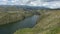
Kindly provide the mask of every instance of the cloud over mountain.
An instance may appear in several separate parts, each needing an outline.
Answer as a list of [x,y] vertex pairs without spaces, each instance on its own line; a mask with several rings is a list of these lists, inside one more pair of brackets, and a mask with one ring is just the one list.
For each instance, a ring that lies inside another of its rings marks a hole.
[[60,0],[0,0],[0,5],[22,5],[35,6],[41,6],[54,9],[55,8],[60,8]]

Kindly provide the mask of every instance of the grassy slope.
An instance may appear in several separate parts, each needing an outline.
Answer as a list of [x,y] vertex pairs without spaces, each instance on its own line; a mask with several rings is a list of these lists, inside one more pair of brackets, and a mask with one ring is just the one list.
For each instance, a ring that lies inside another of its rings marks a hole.
[[26,17],[32,16],[33,14],[32,13],[28,13],[24,11],[20,10],[21,11],[10,11],[4,12],[0,11],[0,25],[10,23],[18,21],[24,19]]
[[[42,14],[41,19],[37,22],[37,26],[36,24],[33,28],[27,28],[19,30],[18,30],[13,34],[60,34],[60,10],[45,10],[47,11],[43,10],[42,11],[41,13],[39,9],[38,13],[39,12]],[[44,13],[44,11],[45,11],[45,12]]]

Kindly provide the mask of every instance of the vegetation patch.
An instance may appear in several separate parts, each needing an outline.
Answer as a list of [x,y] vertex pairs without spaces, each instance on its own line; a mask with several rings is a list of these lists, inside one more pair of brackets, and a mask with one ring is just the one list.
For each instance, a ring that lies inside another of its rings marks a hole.
[[33,15],[33,14],[28,12],[28,13],[24,11],[7,11],[5,12],[0,12],[0,25],[11,23],[21,20],[26,19],[24,18],[29,17]]
[[60,26],[59,28],[60,24],[60,10],[38,10],[37,12],[41,13],[41,17],[39,18],[41,18],[33,28],[31,28],[27,29],[27,28],[17,31],[15,31],[17,32],[13,34],[19,33],[17,34],[26,34],[24,33],[28,34],[30,33],[33,34],[60,34]]

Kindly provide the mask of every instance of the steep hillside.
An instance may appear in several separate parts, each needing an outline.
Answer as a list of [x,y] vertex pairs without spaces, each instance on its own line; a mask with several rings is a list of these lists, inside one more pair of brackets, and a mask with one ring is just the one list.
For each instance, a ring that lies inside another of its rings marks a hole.
[[4,12],[0,11],[0,25],[6,24],[18,21],[25,19],[24,18],[34,15],[30,12],[28,12],[21,10],[19,11],[8,11]]
[[60,10],[38,10],[39,13],[40,11],[41,15],[40,20],[38,21],[36,25],[32,28],[25,28],[20,30],[20,29],[15,32],[14,34],[60,34]]

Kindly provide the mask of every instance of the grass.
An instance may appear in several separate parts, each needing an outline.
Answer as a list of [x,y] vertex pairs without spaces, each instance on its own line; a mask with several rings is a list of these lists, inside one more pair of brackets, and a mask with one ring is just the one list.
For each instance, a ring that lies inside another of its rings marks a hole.
[[[30,34],[28,33],[35,34],[60,34],[60,26],[59,28],[60,24],[60,10],[45,10],[47,11],[43,10],[39,10],[38,12],[40,12],[42,16],[39,18],[41,18],[33,28],[27,28],[29,29],[26,28],[21,30],[17,30],[14,34],[18,34],[16,33],[21,34]],[[42,13],[42,11],[43,11],[43,12]]]
[[60,27],[56,27],[58,28],[55,28],[51,30],[49,30],[51,31],[46,34],[60,34]]
[[31,13],[27,13],[24,11],[8,11],[4,12],[0,12],[0,25],[6,24],[14,22],[21,20],[25,19],[24,18],[34,15]]
[[17,32],[13,34],[32,34],[33,33],[31,29],[29,28],[23,28],[25,29],[21,29],[17,31],[15,31]]

